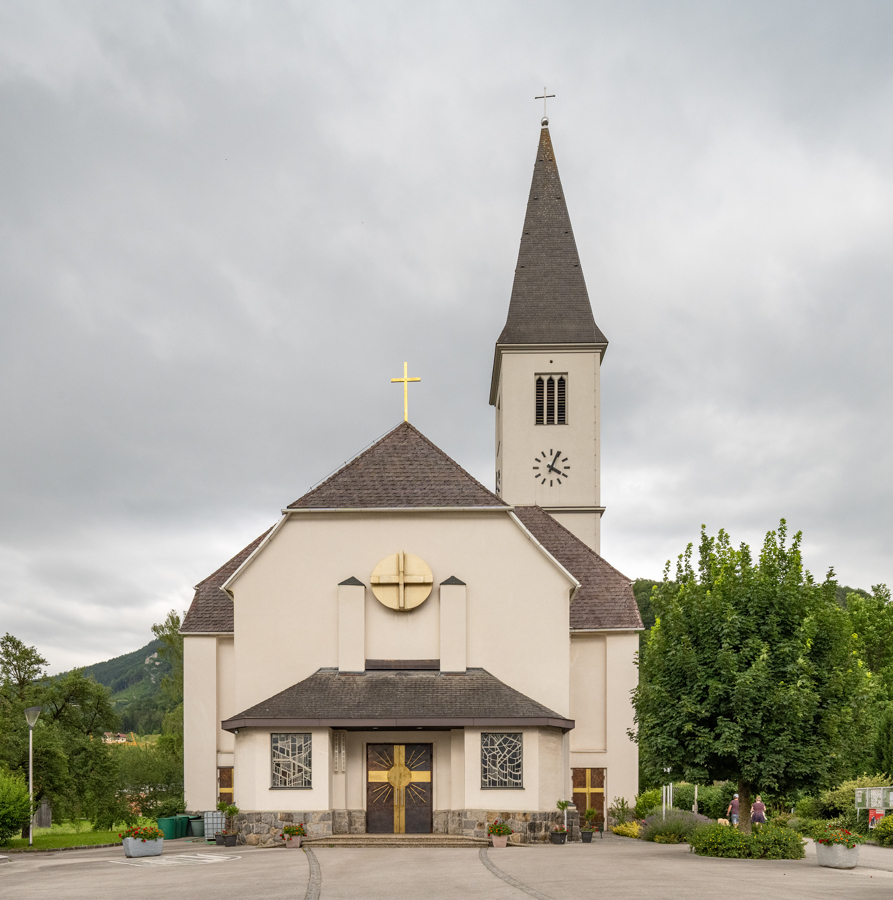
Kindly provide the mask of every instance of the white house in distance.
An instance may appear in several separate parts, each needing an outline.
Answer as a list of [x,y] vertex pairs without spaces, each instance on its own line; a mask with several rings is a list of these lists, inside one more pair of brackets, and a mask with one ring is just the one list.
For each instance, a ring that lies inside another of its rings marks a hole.
[[626,735],[633,721],[630,693],[638,681],[634,661],[641,624],[630,581],[598,555],[600,526],[599,372],[607,341],[593,319],[547,125],[544,119],[506,325],[496,344],[490,400],[496,411],[496,494],[489,491],[406,421],[317,487],[283,509],[277,524],[199,584],[183,625],[185,668],[185,790],[189,810],[211,810],[220,799],[235,800],[242,839],[265,844],[285,821],[303,821],[312,835],[355,833],[438,833],[482,837],[488,820],[506,817],[522,841],[546,839],[559,799],[573,799],[578,811],[637,793],[638,750]]

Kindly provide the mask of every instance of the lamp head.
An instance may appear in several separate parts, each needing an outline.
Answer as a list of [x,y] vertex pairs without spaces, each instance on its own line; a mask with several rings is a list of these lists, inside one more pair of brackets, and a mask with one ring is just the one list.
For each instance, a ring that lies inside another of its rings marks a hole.
[[40,714],[42,709],[39,705],[34,707],[26,708],[24,712],[29,728],[33,729]]

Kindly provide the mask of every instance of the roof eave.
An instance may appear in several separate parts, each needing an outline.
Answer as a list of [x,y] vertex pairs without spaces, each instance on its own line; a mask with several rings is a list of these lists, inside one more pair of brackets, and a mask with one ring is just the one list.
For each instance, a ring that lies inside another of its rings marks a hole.
[[413,718],[387,717],[362,719],[327,717],[306,718],[288,717],[240,717],[221,721],[221,729],[231,732],[243,728],[318,728],[325,727],[341,729],[404,729],[478,727],[554,727],[567,732],[575,727],[575,720],[558,717],[418,717]]
[[429,507],[419,506],[387,507],[286,507],[281,510],[284,516],[297,513],[403,513],[460,512],[500,512],[504,513],[513,511],[513,506],[503,505],[505,506],[473,506],[469,507],[457,506],[433,506]]

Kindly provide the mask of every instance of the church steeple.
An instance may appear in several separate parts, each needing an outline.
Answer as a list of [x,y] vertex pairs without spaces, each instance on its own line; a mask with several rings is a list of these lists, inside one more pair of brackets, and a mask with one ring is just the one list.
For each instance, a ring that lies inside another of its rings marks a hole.
[[584,279],[548,127],[544,125],[541,130],[507,319],[497,344],[545,344],[607,343],[606,338],[595,323]]
[[594,320],[547,123],[543,121],[507,319],[496,345],[489,403],[496,407],[496,492],[507,504],[540,506],[593,549],[598,552],[602,509],[600,502],[600,365],[608,342]]

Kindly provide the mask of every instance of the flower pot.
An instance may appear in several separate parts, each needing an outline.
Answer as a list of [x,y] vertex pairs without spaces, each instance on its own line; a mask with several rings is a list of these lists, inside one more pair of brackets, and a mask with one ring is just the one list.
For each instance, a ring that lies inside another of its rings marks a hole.
[[126,858],[132,858],[156,856],[162,854],[163,838],[160,838],[153,841],[144,841],[140,839],[130,838],[123,838],[123,846]]
[[508,835],[494,835],[496,834],[490,836],[491,838],[493,848],[506,848],[507,845]]
[[238,834],[227,834],[223,836],[224,838],[224,843],[226,847],[235,847],[237,843],[238,838]]
[[284,843],[286,848],[300,848],[303,835],[288,836],[290,835],[283,835]]
[[858,866],[859,845],[849,849],[843,844],[824,844],[816,841],[815,845],[818,863],[822,866],[840,869],[850,869]]
[[225,846],[225,837],[227,836],[221,833],[216,833],[214,836],[215,843],[219,846]]
[[550,839],[551,843],[556,844],[565,844],[567,839],[567,832],[550,832]]
[[591,843],[593,836],[593,831],[581,831],[581,838],[583,843]]

